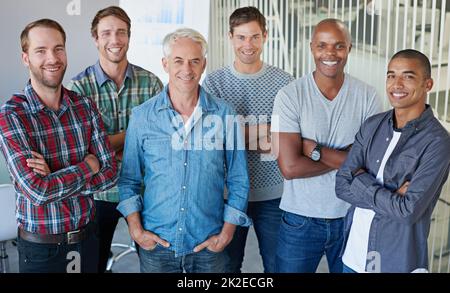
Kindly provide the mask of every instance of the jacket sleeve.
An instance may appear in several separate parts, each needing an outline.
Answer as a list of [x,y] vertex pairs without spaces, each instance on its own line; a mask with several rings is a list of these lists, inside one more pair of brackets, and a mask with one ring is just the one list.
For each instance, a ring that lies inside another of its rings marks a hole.
[[411,179],[407,192],[402,196],[393,191],[386,188],[378,183],[372,174],[364,173],[356,176],[352,182],[350,192],[354,194],[361,194],[365,201],[375,212],[388,217],[395,221],[408,224],[414,224],[423,214],[438,198],[443,185],[447,179],[449,173],[450,159],[450,137],[435,139],[427,148],[425,152],[419,160],[419,164]]
[[366,169],[365,154],[365,149],[368,139],[369,134],[367,130],[367,123],[364,123],[358,133],[356,134],[354,142],[350,151],[344,163],[338,171],[336,175],[336,182],[335,189],[337,197],[357,207],[369,209],[372,208],[370,196],[366,194],[357,192],[356,193],[352,192],[351,188],[355,175],[360,168]]

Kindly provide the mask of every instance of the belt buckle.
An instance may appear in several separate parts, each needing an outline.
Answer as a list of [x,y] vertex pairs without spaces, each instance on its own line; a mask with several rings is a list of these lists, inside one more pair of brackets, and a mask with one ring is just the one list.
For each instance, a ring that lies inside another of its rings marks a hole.
[[71,231],[67,233],[67,244],[73,244],[78,243],[72,239],[73,236],[77,234],[82,230],[79,229],[77,230]]

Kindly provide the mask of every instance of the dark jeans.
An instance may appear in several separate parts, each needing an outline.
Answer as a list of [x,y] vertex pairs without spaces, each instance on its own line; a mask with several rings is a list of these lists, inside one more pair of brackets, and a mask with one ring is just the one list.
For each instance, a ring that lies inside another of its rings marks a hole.
[[225,266],[227,262],[227,255],[223,251],[218,253],[210,251],[206,248],[199,252],[186,255],[185,256],[175,257],[175,253],[169,249],[158,244],[153,250],[145,250],[140,247],[139,248],[140,269],[141,273],[184,273],[182,272],[191,273],[225,273]]
[[[266,201],[250,202],[248,203],[247,214],[252,220],[256,235],[258,240],[259,252],[263,260],[264,272],[269,273],[274,273],[275,271],[276,248],[281,218],[282,211],[279,207],[280,199],[275,199]],[[229,261],[227,267],[227,272],[232,273],[240,273],[244,257],[245,247],[249,228],[245,227],[237,226],[233,239],[225,250],[229,257]]]
[[116,208],[118,203],[95,200],[96,213],[95,220],[97,227],[97,233],[99,240],[99,251],[98,272],[101,273],[105,272],[111,249],[111,245],[115,229],[121,216],[120,212]]
[[343,269],[342,259],[339,255],[343,244],[343,229],[344,223],[343,218],[331,219],[311,218],[287,212],[283,212],[277,248],[276,267],[277,272],[284,273],[314,273],[316,270],[323,255],[326,255],[330,272],[335,273],[341,273]]
[[98,239],[93,231],[90,236],[81,242],[74,244],[43,244],[30,242],[18,237],[19,269],[19,273],[63,273],[70,272],[93,273],[97,273],[98,253]]

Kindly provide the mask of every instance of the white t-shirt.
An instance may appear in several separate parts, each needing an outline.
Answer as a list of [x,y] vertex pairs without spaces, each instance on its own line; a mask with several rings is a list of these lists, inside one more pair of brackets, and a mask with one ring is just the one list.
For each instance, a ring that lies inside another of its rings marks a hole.
[[[343,257],[343,263],[350,268],[359,273],[363,273],[366,272],[366,266],[368,249],[369,235],[371,226],[375,213],[373,210],[360,208],[356,207],[353,216],[351,229],[349,235]],[[384,183],[384,169],[387,161],[391,155],[401,136],[401,132],[394,131],[393,136],[384,155],[379,168],[376,179],[382,186]]]

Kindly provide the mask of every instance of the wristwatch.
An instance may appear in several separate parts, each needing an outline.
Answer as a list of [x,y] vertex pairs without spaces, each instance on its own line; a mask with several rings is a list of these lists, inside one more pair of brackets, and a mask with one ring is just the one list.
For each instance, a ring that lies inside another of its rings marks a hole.
[[319,162],[321,158],[321,150],[322,146],[321,145],[317,143],[315,147],[312,151],[310,155],[311,160],[315,162]]

